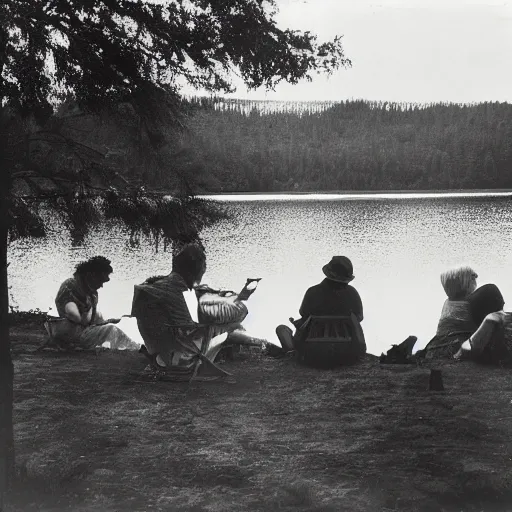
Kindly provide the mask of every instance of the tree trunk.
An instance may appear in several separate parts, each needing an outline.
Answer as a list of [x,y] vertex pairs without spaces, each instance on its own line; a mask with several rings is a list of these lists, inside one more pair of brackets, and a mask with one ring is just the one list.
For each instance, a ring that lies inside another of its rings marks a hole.
[[[0,224],[0,493],[4,492],[8,489],[14,474],[13,414],[13,366],[11,355],[9,334],[8,303],[7,260],[7,244],[6,213],[2,205],[0,215],[1,219]],[[0,202],[6,202],[3,197]]]
[[5,152],[5,145],[0,143],[0,498],[11,485],[14,475],[13,411],[13,379],[14,375],[9,334],[9,301],[7,269],[8,223],[8,198],[11,187],[9,168]]

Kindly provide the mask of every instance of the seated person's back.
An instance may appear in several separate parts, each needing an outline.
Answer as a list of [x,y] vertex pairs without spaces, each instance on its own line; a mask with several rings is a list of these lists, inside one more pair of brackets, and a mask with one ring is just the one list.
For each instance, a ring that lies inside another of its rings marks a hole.
[[441,274],[440,280],[447,297],[443,305],[435,336],[430,341],[424,349],[427,358],[441,358],[453,356],[459,349],[464,340],[476,330],[477,326],[471,316],[468,297],[476,288],[477,275],[471,267],[464,266],[446,271]]
[[[228,333],[238,328],[247,314],[247,307],[241,301],[247,299],[250,293],[244,288],[246,295],[240,294],[230,302],[221,303],[216,307],[210,305],[207,310],[199,305],[199,296],[216,291],[208,287],[199,286],[206,270],[206,255],[203,248],[197,244],[187,244],[173,256],[171,273],[166,276],[158,276],[148,279],[143,284],[135,286],[132,307],[132,315],[136,316],[138,327],[149,355],[154,356],[157,364],[161,367],[187,365],[195,356],[198,350],[204,350],[204,355],[213,361]],[[185,345],[183,340],[190,338]],[[216,343],[211,343],[214,337]]]
[[[354,321],[350,319],[349,323],[353,338],[347,353],[354,352],[354,356],[367,352],[363,334],[359,324],[363,319],[363,308],[361,299],[356,289],[348,283],[354,279],[352,262],[345,256],[335,256],[322,269],[326,277],[323,281],[307,290],[299,310],[301,318],[297,320],[290,319],[296,328],[295,335],[286,325],[281,325],[276,328],[276,333],[284,351],[297,350],[301,351],[303,347],[302,343],[308,330],[303,328],[309,316],[334,316],[355,317]],[[353,332],[357,328],[357,335]]]
[[347,283],[326,278],[322,282],[312,287],[307,290],[299,310],[301,317],[295,324],[298,328],[310,315],[321,316],[348,316],[353,312],[359,321],[363,321],[363,308],[361,299],[356,289]]
[[473,320],[479,327],[461,346],[460,351],[454,356],[457,358],[464,357],[464,354],[469,355],[471,359],[481,362],[492,363],[505,363],[509,364],[512,360],[512,313],[502,311],[505,303],[501,292],[495,284],[486,284],[474,291],[469,297],[470,310]]

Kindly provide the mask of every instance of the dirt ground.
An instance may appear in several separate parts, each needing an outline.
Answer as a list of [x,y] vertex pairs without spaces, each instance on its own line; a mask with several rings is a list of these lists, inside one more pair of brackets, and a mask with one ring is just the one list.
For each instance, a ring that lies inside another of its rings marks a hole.
[[15,369],[15,433],[19,481],[7,500],[6,511],[186,511],[195,512],[292,511],[336,512],[341,511],[512,511],[512,370],[480,366],[468,362],[444,364],[442,370],[445,392],[428,392],[429,366],[381,365],[373,355],[358,366],[329,371],[304,368],[291,359],[274,359],[255,352],[243,352],[221,366],[234,374],[237,383],[215,382],[174,383],[148,380],[144,371],[147,362],[139,353],[64,354],[50,351],[32,352],[43,336],[39,325],[12,328]]

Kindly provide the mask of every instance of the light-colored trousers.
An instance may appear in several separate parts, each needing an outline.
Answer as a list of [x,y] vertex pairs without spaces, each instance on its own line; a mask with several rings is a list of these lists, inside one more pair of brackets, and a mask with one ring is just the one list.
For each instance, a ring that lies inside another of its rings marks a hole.
[[110,348],[114,350],[126,349],[131,350],[137,350],[140,346],[130,338],[119,328],[113,324],[109,324],[84,326],[71,322],[64,318],[55,318],[47,321],[45,325],[47,331],[50,337],[60,343],[74,346],[86,349],[91,349],[102,345],[106,342],[110,343]]

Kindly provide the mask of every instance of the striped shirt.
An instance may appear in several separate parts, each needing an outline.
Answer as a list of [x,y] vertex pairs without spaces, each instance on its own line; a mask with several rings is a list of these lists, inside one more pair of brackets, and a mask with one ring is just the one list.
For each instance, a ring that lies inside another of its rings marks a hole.
[[96,308],[98,301],[98,293],[88,288],[80,277],[75,274],[75,276],[64,281],[59,288],[55,301],[57,310],[61,317],[66,317],[65,308],[66,304],[71,302],[76,304],[76,305],[81,316],[92,308]]

